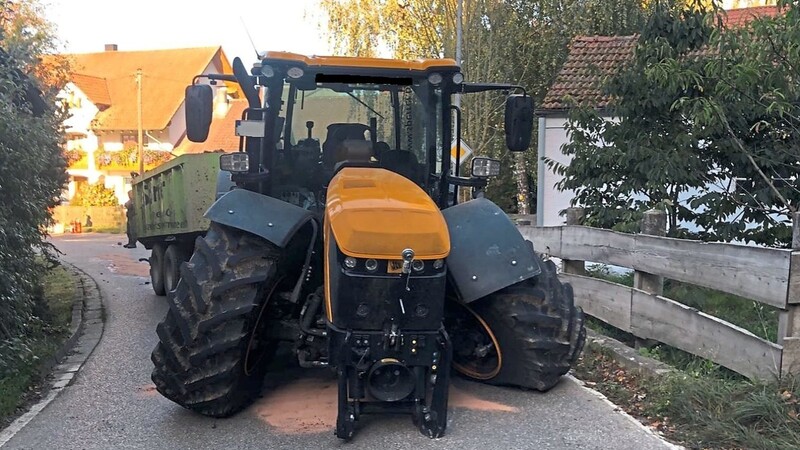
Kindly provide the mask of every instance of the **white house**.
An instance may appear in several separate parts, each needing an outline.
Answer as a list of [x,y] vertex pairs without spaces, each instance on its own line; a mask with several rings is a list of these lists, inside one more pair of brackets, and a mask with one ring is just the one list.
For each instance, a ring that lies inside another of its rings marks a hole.
[[[149,169],[171,158],[173,150],[185,139],[184,90],[197,74],[232,73],[230,63],[220,47],[134,51],[118,51],[117,46],[109,43],[103,52],[65,55],[70,63],[70,80],[59,94],[59,98],[69,107],[70,116],[65,123],[67,137],[66,152],[69,162],[69,183],[65,198],[71,199],[82,184],[92,184],[102,181],[107,188],[113,189],[120,203],[126,202],[131,180],[131,172],[138,172],[138,115],[141,109],[145,167]],[[236,86],[220,83],[215,88],[226,103],[237,94]],[[141,88],[141,105],[138,101]]]

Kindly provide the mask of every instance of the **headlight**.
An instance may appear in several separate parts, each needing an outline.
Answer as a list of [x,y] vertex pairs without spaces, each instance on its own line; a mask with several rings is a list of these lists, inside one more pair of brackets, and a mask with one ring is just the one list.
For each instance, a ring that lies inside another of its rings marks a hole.
[[376,260],[374,259],[367,259],[365,262],[365,267],[368,271],[373,272],[377,270],[378,264]]
[[288,78],[296,79],[301,78],[304,74],[304,70],[299,67],[292,67],[288,69],[287,74]]
[[452,79],[453,83],[456,84],[460,84],[464,81],[464,77],[462,73],[458,72],[458,73],[453,74]]
[[442,259],[438,259],[434,261],[433,265],[434,269],[438,270],[442,268],[444,265],[444,260]]
[[472,161],[472,176],[484,178],[498,176],[500,173],[500,161],[495,159],[483,157],[475,157]]
[[270,78],[274,76],[275,74],[274,70],[271,66],[267,65],[265,65],[261,67],[261,72],[265,77]]
[[353,269],[356,267],[357,261],[355,258],[351,257],[346,257],[344,261],[344,263],[345,267],[349,269]]
[[430,84],[435,85],[439,85],[442,81],[443,79],[441,74],[439,73],[432,73],[428,76],[428,80]]
[[249,154],[242,152],[238,152],[236,153],[224,154],[220,156],[220,170],[232,172],[249,172]]
[[413,260],[412,263],[412,269],[417,272],[420,272],[424,270],[425,266],[424,261],[420,260]]

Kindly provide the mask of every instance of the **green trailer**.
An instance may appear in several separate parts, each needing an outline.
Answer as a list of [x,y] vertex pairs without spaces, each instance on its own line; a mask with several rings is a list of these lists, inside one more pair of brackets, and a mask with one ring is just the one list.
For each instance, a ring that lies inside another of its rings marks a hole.
[[152,285],[156,295],[164,295],[176,287],[179,277],[180,264],[188,260],[194,250],[196,237],[204,235],[209,226],[209,221],[203,215],[216,199],[220,184],[219,153],[208,153],[182,155],[148,172],[134,181],[132,203],[129,215],[132,236],[152,252],[149,260]]

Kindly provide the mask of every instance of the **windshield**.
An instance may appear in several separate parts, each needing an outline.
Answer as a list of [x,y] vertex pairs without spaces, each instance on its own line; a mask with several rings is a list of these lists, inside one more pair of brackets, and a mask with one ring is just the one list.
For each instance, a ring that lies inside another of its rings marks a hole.
[[433,186],[432,177],[440,172],[441,166],[438,149],[442,148],[441,92],[437,89],[430,89],[426,83],[422,85],[395,85],[360,83],[317,83],[315,89],[301,90],[287,83],[284,88],[280,115],[283,126],[279,147],[287,154],[320,150],[323,166],[333,170],[337,164],[345,162],[372,165],[397,172],[424,187]]

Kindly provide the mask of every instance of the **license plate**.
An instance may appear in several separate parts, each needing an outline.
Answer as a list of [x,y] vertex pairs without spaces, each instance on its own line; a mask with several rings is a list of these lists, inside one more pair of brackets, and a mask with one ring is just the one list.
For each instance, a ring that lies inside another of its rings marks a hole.
[[403,265],[403,261],[390,260],[388,264],[387,273],[393,274],[397,274],[402,273]]

